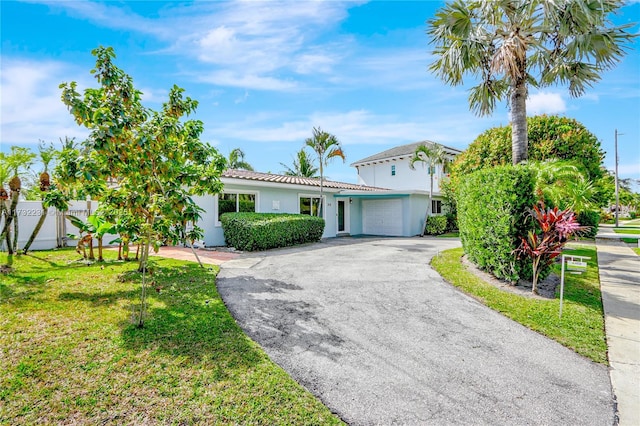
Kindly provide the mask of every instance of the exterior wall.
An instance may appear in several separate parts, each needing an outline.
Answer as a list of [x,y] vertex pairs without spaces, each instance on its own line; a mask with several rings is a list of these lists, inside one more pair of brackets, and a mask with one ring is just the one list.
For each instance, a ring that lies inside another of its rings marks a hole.
[[[59,246],[59,242],[69,234],[78,235],[78,230],[68,220],[62,221],[62,213],[50,207],[47,211],[45,221],[36,238],[30,248],[30,250],[47,250],[55,248]],[[19,229],[18,242],[18,249],[23,248],[30,237],[40,217],[42,210],[42,205],[40,201],[26,201],[22,200],[18,202],[16,210]],[[87,211],[87,201],[70,201],[67,214],[76,216],[85,221],[88,216],[98,208],[98,203],[92,200],[90,211]],[[105,235],[103,239],[103,245],[108,245],[108,242],[118,237],[113,235]],[[68,246],[76,245],[73,240],[69,240]],[[5,250],[4,242],[0,242],[0,247]],[[94,238],[94,246],[97,246],[97,240]]]
[[[400,160],[390,160],[378,163],[358,166],[358,183],[364,185],[397,190],[416,190],[429,191],[430,183],[430,177],[427,171],[427,166],[423,163],[415,163],[415,170],[411,170],[409,159],[407,158]],[[433,185],[433,190],[434,194],[440,194],[439,183],[443,179],[442,167],[438,166],[434,175]],[[392,166],[395,166],[395,175],[392,175]]]
[[[256,212],[263,213],[299,213],[299,196],[319,196],[319,188],[276,188],[264,186],[225,184],[223,192],[243,192],[256,194]],[[217,214],[218,210],[217,195],[196,197],[194,199],[205,211],[197,225],[204,230],[204,242],[206,246],[225,246],[224,233],[221,225],[217,220]],[[337,224],[337,205],[333,193],[328,193],[325,189],[324,193],[326,210],[325,215],[325,227],[323,238],[336,236]]]

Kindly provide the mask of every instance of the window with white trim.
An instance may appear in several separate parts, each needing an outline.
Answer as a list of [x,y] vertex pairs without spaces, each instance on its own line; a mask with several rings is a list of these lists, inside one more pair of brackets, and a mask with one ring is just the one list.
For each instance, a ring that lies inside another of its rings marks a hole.
[[226,192],[218,195],[218,222],[222,214],[230,212],[256,212],[256,193],[231,192]]
[[432,214],[441,214],[442,212],[442,202],[439,200],[432,200]]
[[391,165],[391,176],[395,176],[396,174],[396,167],[395,165]]
[[318,216],[318,210],[320,207],[320,202],[321,200],[319,196],[310,196],[301,195],[299,198],[299,213],[302,214],[310,215],[314,216]]

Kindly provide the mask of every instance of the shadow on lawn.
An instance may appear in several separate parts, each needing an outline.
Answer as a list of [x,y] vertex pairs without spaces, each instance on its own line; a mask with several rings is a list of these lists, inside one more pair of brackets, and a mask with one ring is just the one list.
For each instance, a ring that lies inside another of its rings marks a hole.
[[[242,331],[237,325],[219,296],[215,286],[215,274],[196,265],[178,267],[158,275],[155,279],[160,292],[154,287],[149,288],[148,302],[150,307],[146,315],[143,328],[138,328],[133,321],[122,322],[123,347],[135,351],[149,350],[153,352],[183,358],[181,362],[196,363],[207,361],[219,368],[251,366],[262,361],[265,355]],[[137,302],[129,306],[129,311],[137,315],[140,307],[139,300],[131,298]]]

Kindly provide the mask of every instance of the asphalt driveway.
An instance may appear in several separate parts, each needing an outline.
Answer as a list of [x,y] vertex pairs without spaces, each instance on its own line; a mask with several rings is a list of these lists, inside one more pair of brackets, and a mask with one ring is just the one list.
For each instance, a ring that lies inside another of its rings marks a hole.
[[419,238],[333,239],[305,247],[250,254],[223,264],[218,279],[219,292],[240,326],[265,349],[271,358],[349,424],[360,425],[383,424],[477,424],[612,425],[614,421],[613,399],[607,368],[592,362],[491,310],[447,284],[428,264],[437,251],[460,245],[455,240]]

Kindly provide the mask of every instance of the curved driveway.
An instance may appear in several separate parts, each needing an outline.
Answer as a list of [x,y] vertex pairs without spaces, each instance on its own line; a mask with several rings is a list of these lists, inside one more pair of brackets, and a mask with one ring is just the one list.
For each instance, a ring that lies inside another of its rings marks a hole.
[[219,292],[240,326],[265,349],[269,356],[349,424],[360,425],[383,424],[469,424],[610,425],[614,423],[613,397],[606,367],[592,362],[491,310],[447,284],[428,264],[437,251],[459,246],[459,242],[444,239],[412,238],[347,238],[329,240],[303,247],[250,254],[224,264],[218,278]]

